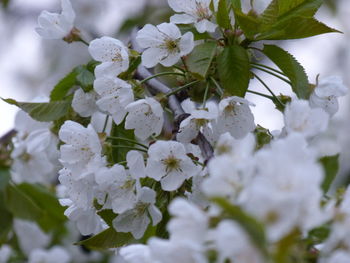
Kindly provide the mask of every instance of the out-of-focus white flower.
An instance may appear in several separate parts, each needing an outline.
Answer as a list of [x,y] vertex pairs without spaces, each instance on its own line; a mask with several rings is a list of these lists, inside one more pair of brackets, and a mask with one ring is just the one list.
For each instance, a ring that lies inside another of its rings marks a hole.
[[148,246],[146,245],[138,244],[134,244],[136,245],[130,245],[126,247],[121,248],[120,253],[121,256],[125,262],[126,263],[161,263],[157,261],[156,261],[152,258],[150,250]]
[[286,128],[287,133],[295,132],[303,134],[306,137],[311,137],[316,135],[326,130],[328,125],[329,117],[327,113],[323,109],[319,108],[310,108],[309,103],[304,100],[294,100],[289,104],[287,105],[284,114],[285,130]]
[[262,257],[258,250],[254,246],[245,232],[236,222],[229,220],[224,220],[219,223],[216,229],[212,231],[211,235],[211,239],[213,239],[216,248],[218,252],[218,261],[216,262],[222,263],[228,260],[231,262],[261,263],[264,262]]
[[18,242],[22,252],[26,255],[29,255],[31,251],[38,248],[43,248],[50,244],[51,239],[49,235],[43,232],[36,223],[24,220],[19,219],[15,219],[14,222],[14,232],[15,232],[18,239]]
[[13,252],[11,247],[8,245],[5,244],[0,247],[0,263],[7,263],[9,260]]
[[14,139],[14,149],[11,154],[13,161],[11,172],[12,178],[16,183],[24,182],[48,184],[53,181],[59,168],[58,158],[59,154],[57,146],[58,144],[58,139],[50,130],[51,123],[44,123],[33,120],[27,113],[20,111],[17,115],[15,121],[15,127],[18,133]]
[[128,114],[126,118],[125,125],[125,129],[135,129],[135,134],[139,139],[143,140],[147,139],[150,135],[158,136],[161,132],[163,125],[164,121],[163,110],[161,104],[156,100],[152,98],[144,98],[131,103],[126,107]]
[[89,51],[92,57],[96,60],[103,63],[95,67],[95,75],[97,79],[105,75],[112,77],[115,77],[121,73],[127,70],[129,66],[129,61],[128,50],[122,42],[116,39],[110,37],[104,36],[104,37],[91,41],[89,47]]
[[323,223],[329,219],[326,211],[321,208],[321,199],[323,195],[320,186],[324,177],[322,168],[318,162],[316,154],[308,148],[305,138],[301,134],[294,133],[285,138],[272,142],[270,148],[264,148],[256,153],[255,160],[255,173],[249,183],[243,190],[239,198],[239,203],[243,205],[246,210],[265,224],[269,240],[276,241],[288,234],[297,227],[303,231],[307,231]]
[[214,32],[217,27],[217,25],[211,22],[212,14],[210,7],[211,0],[168,0],[169,5],[175,12],[184,13],[182,14],[177,14],[173,15],[170,19],[171,22],[177,24],[189,24],[194,23],[195,26],[198,32],[202,33],[207,31],[208,32]]
[[38,22],[39,26],[36,31],[40,36],[46,39],[62,39],[69,35],[74,27],[75,13],[69,0],[61,0],[62,12],[61,14],[53,13],[46,11],[42,11],[38,18]]
[[151,145],[148,151],[149,157],[147,162],[146,171],[147,175],[152,178],[156,180],[161,182],[162,189],[166,191],[173,191],[179,188],[185,180],[190,178],[200,172],[201,167],[194,164],[190,157],[187,156],[185,148],[181,143],[174,141],[159,141]]
[[253,170],[253,153],[255,146],[255,140],[254,135],[248,134],[245,138],[238,140],[233,138],[229,133],[224,133],[219,139],[215,148],[215,153],[220,155],[211,159],[208,165],[209,176],[205,178],[202,185],[202,189],[205,194],[210,197],[218,197],[218,196],[235,200],[247,184],[251,178]]
[[205,110],[196,110],[192,112],[190,116],[183,120],[180,124],[179,130],[176,136],[178,141],[185,143],[189,143],[190,142],[197,137],[198,133],[203,129],[208,129],[208,124],[217,117],[212,113]]
[[319,263],[349,263],[350,256],[350,252],[342,249],[339,249],[335,251],[328,257],[326,258],[321,258],[319,261]]
[[178,199],[173,200],[169,207],[169,212],[173,217],[168,224],[167,228],[170,234],[172,240],[181,240],[179,241],[189,240],[195,242],[199,244],[203,242],[206,238],[208,227],[209,219],[207,215],[199,208],[185,199],[178,198]]
[[100,95],[100,99],[97,102],[97,104],[102,111],[105,111],[112,115],[111,116],[116,124],[120,124],[123,120],[127,112],[125,107],[132,102],[133,102],[134,98],[133,92],[130,84],[118,78],[114,77],[106,76],[98,78],[94,81],[94,88],[96,92]]
[[135,239],[140,239],[144,234],[150,222],[149,215],[152,219],[153,226],[158,224],[162,218],[162,215],[158,208],[155,206],[156,196],[156,192],[148,187],[142,187],[138,192],[138,200],[134,208],[126,211],[118,215],[113,221],[113,225],[116,230],[120,232],[131,232]]
[[72,107],[76,113],[77,113],[82,117],[89,117],[93,115],[94,113],[98,111],[98,109],[96,105],[96,101],[98,98],[98,96],[95,91],[85,92],[84,93],[83,89],[79,88],[79,89],[75,91],[72,102]]
[[159,63],[166,67],[169,67],[177,63],[181,57],[186,55],[190,53],[194,47],[194,37],[191,32],[187,32],[182,37],[180,30],[175,24],[171,23],[162,23],[162,24],[155,26],[148,24],[143,27],[138,33],[136,39],[141,47],[146,49],[142,54],[142,64],[146,67],[150,68],[154,66]]
[[254,117],[249,107],[249,106],[254,105],[248,101],[244,99],[239,97],[234,96],[223,99],[219,104],[219,116],[215,125],[214,123],[214,127],[218,132],[220,134],[227,132],[229,132],[234,138],[238,139],[242,138],[255,129]]
[[48,250],[40,249],[36,249],[34,250],[30,253],[28,263],[44,263],[42,262],[49,263],[69,263],[71,259],[71,258],[68,252],[63,248],[58,246],[55,246]]
[[72,172],[72,174],[78,178],[82,178],[86,176],[90,173],[97,171],[100,167],[104,166],[104,160],[101,156],[102,148],[99,138],[97,134],[90,124],[86,129],[81,124],[71,121],[66,121],[61,127],[59,133],[59,137],[65,144],[60,147],[61,155],[61,163]]
[[338,97],[344,96],[348,93],[348,89],[343,83],[341,77],[336,76],[332,76],[320,80],[318,84],[311,95],[309,100],[311,107],[316,108],[322,108],[332,116],[338,111],[339,107],[338,101]]

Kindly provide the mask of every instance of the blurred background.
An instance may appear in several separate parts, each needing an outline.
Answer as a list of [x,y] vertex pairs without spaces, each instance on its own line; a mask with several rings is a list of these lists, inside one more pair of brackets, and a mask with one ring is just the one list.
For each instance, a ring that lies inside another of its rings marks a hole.
[[[63,41],[41,39],[35,31],[38,16],[43,9],[52,12],[61,12],[60,0],[0,0],[0,98],[13,98],[19,101],[44,101],[56,83],[76,66],[85,63],[90,60],[86,46],[80,43],[67,44]],[[325,0],[325,4],[317,14],[318,19],[343,32],[343,34],[328,34],[301,40],[285,41],[278,43],[295,56],[304,67],[311,83],[315,83],[315,79],[318,74],[322,77],[333,75],[338,75],[342,76],[346,85],[350,87],[350,0]],[[89,41],[97,37],[106,35],[127,40],[127,32],[136,25],[142,25],[146,23],[157,23],[165,21],[170,14],[165,0],[71,0],[77,16],[76,21],[76,27],[82,31],[85,39]],[[340,110],[335,117],[333,128],[329,132],[329,136],[342,146],[342,163],[341,170],[343,174],[347,174],[350,169],[350,96],[342,98]],[[257,105],[253,109],[257,123],[271,130],[281,129],[283,125],[282,114],[275,110],[273,105],[269,101],[248,93],[248,99]],[[12,128],[17,108],[0,101],[0,136]],[[291,94],[290,89],[282,82],[266,75],[260,74],[276,93]],[[264,92],[263,88],[257,83],[253,81],[251,85],[254,90]],[[266,6],[268,0],[254,0],[259,8]],[[334,147],[331,143],[328,147]]]

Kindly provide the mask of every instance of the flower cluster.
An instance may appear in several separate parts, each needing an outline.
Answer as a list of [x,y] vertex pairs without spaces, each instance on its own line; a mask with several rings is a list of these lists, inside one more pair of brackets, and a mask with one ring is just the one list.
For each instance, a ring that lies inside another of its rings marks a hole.
[[[170,21],[155,25],[147,24],[140,30],[134,30],[129,43],[107,36],[94,39],[88,45],[87,49],[92,59],[88,64],[77,68],[51,92],[51,102],[35,104],[16,104],[31,115],[21,111],[16,120],[17,135],[13,139],[11,181],[5,193],[10,204],[15,193],[21,193],[21,199],[34,211],[29,215],[12,207],[8,210],[20,218],[34,220],[46,232],[52,231],[50,235],[43,234],[43,244],[32,248],[26,255],[28,262],[69,262],[75,260],[57,240],[62,229],[72,230],[72,221],[84,239],[76,242],[88,249],[115,249],[115,262],[122,263],[188,263],[229,262],[252,263],[275,262],[298,262],[302,258],[311,258],[312,262],[329,263],[348,262],[350,254],[349,228],[350,224],[350,189],[333,197],[327,193],[335,176],[338,156],[319,145],[339,107],[338,98],[346,95],[347,89],[338,77],[322,78],[314,85],[304,83],[307,77],[303,69],[289,53],[276,46],[266,45],[264,51],[254,46],[256,41],[286,38],[272,22],[277,1],[273,1],[261,17],[253,10],[245,15],[242,10],[241,1],[191,0],[168,0],[169,7],[178,14],[171,16]],[[40,15],[38,32],[42,37],[84,42],[74,25],[75,14],[68,0],[62,0],[62,14],[53,14],[45,11]],[[255,105],[244,97],[247,92],[269,99],[283,115],[284,125],[280,130],[271,132],[257,124],[252,111]],[[296,96],[276,95],[258,76],[254,69],[260,69],[289,83]],[[282,71],[255,62],[255,50],[271,58]],[[250,78],[257,78],[272,96],[248,89]],[[50,206],[59,203],[63,207],[68,223]],[[39,187],[28,188],[26,183],[39,183],[47,187],[48,193]],[[292,13],[297,3],[279,7]],[[326,228],[328,234],[319,239],[317,232]],[[282,59],[271,55],[270,49],[279,53]],[[52,236],[52,246],[44,250]],[[305,10],[305,17],[316,10]],[[52,188],[58,198],[52,200]],[[6,247],[0,254],[9,255]],[[43,195],[50,201],[46,207]],[[35,120],[51,120],[47,124]],[[62,228],[56,228],[55,223],[60,224]],[[254,21],[254,26],[245,24]]]

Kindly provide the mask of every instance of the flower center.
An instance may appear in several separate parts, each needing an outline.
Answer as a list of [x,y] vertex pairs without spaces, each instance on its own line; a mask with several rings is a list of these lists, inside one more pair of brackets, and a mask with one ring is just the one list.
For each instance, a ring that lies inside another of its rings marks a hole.
[[180,170],[181,172],[180,164],[180,160],[176,158],[174,156],[170,156],[166,159],[161,160],[166,167],[166,172],[170,172],[174,170]]
[[175,52],[177,52],[179,49],[178,45],[178,41],[176,40],[170,39],[166,39],[165,42],[165,46],[168,51],[172,53]]
[[122,61],[122,57],[120,53],[118,52],[117,52],[112,59],[113,62],[118,62]]

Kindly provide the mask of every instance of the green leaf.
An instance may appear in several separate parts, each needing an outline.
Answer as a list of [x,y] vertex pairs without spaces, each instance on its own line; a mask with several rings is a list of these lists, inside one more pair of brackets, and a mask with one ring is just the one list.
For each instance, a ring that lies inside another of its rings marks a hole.
[[0,246],[7,241],[9,232],[12,230],[12,226],[13,220],[12,222],[13,217],[6,207],[4,196],[4,194],[1,190],[0,192],[0,227]]
[[235,17],[236,21],[243,32],[248,39],[254,39],[255,35],[259,33],[260,27],[261,24],[257,18],[250,15],[249,14],[245,14],[239,10],[238,9],[234,9]]
[[97,213],[107,224],[108,225],[111,227],[113,227],[112,221],[116,218],[117,215],[112,211],[114,210],[109,209],[105,209],[103,210],[97,212]]
[[243,97],[247,91],[250,79],[250,66],[249,57],[247,51],[242,47],[238,45],[233,45],[231,46],[225,47],[223,52],[219,55],[217,59],[218,67],[218,72],[219,76],[222,86],[227,94],[232,95]]
[[256,40],[277,40],[296,39],[305,38],[327,33],[337,32],[340,33],[340,31],[333,29],[322,23],[313,18],[304,17],[296,16],[298,17],[293,17],[283,22],[278,23],[269,30],[263,33],[256,38]]
[[88,70],[89,69],[85,66],[79,66],[74,70],[78,73],[76,76],[76,80],[78,85],[86,92],[88,92],[92,90],[93,89],[93,85],[95,78],[94,74]]
[[192,52],[186,59],[186,63],[189,71],[198,79],[205,79],[207,75],[211,65],[213,59],[216,53],[216,43],[214,42],[206,42],[195,47],[195,48]]
[[279,67],[283,72],[290,80],[292,84],[292,88],[296,95],[301,99],[308,99],[311,93],[311,89],[309,87],[308,77],[307,76],[304,69],[294,57],[286,51],[279,47],[274,45],[264,45],[263,53]]
[[103,250],[111,248],[115,248],[123,246],[130,243],[130,242],[134,240],[133,236],[129,233],[121,233],[115,231],[114,228],[111,227],[94,236],[88,239],[75,243],[75,245],[80,245],[84,246],[89,249],[96,250]]
[[273,137],[268,129],[265,128],[259,125],[257,125],[256,130],[255,128],[254,132],[256,139],[256,149],[260,149],[266,145],[270,143]]
[[0,168],[0,191],[3,191],[5,189],[9,182],[11,177],[10,174],[9,170],[7,169]]
[[5,202],[8,210],[16,217],[23,219],[34,221],[38,221],[44,214],[42,210],[29,196],[22,191],[15,185],[8,185],[5,191]]
[[265,31],[277,24],[294,16],[298,16],[309,17],[309,18],[313,17],[322,4],[324,0],[273,0],[260,17],[259,20],[262,24],[262,27]]
[[196,28],[189,24],[179,24],[178,26],[182,34],[184,34],[188,32],[192,32],[194,36],[194,40],[197,40],[210,39],[211,37],[207,32],[201,33],[198,32]]
[[233,9],[236,9],[241,10],[242,9],[241,4],[241,0],[231,0],[231,2]]
[[219,26],[225,29],[232,29],[232,27],[229,14],[229,9],[226,0],[219,0],[218,7],[217,18],[216,16],[217,23]]
[[16,100],[10,99],[2,99],[6,102],[10,104],[18,106],[20,108],[26,112],[34,119],[38,121],[44,122],[48,122],[56,120],[66,115],[69,110],[71,106],[71,102],[70,100],[60,101],[56,101],[45,103],[35,103],[17,102]]
[[253,217],[245,213],[241,208],[230,203],[224,198],[214,198],[213,201],[223,209],[224,213],[226,213],[229,218],[237,222],[246,232],[250,238],[257,248],[259,248],[263,255],[267,255],[266,240],[265,231],[263,225],[260,223]]
[[76,78],[78,74],[75,69],[67,75],[62,79],[59,82],[54,88],[51,92],[50,97],[50,101],[58,101],[63,100],[69,91],[76,83]]
[[325,172],[325,176],[321,186],[323,190],[324,193],[327,193],[339,170],[339,154],[337,155],[324,157],[319,160],[323,167]]

